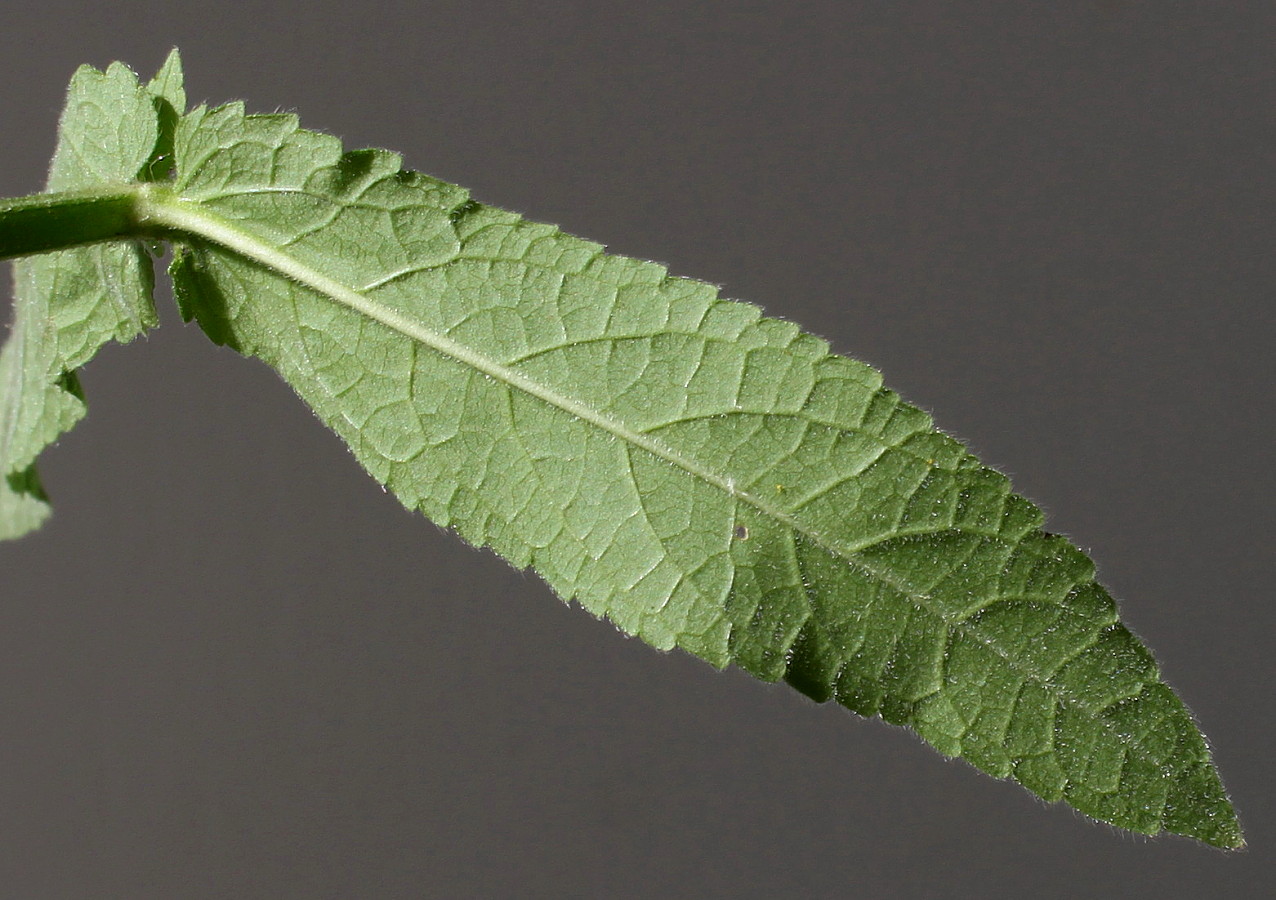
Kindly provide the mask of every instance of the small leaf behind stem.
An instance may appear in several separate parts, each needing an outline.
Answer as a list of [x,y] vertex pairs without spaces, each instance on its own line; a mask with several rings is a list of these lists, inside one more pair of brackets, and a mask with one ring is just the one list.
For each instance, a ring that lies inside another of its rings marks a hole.
[[[50,510],[34,465],[38,454],[83,417],[86,407],[76,374],[109,340],[128,342],[158,323],[153,302],[153,267],[143,244],[135,239],[71,248],[14,262],[14,319],[0,361],[0,538],[17,537],[41,525]],[[144,87],[127,67],[117,62],[103,72],[84,66],[74,74],[69,88],[47,184],[48,191],[71,191],[128,184],[145,176],[165,140],[171,149],[177,109],[172,102],[185,103],[180,90],[180,63],[175,50],[161,72],[162,79]]]

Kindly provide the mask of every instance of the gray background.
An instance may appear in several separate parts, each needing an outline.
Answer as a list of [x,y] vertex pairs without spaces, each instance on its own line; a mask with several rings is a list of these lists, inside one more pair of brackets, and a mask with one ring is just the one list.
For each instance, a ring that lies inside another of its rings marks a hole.
[[123,59],[149,75],[174,43],[184,51],[192,100],[246,99],[253,110],[297,109],[308,126],[404,152],[409,165],[473,188],[475,196],[712,282],[830,339],[838,350],[867,360],[1048,510],[1050,524],[1092,551],[1129,624],[1151,645],[1210,737],[1252,845],[1239,855],[1119,833],[937,756],[910,734],[676,654],[661,655],[553,598],[541,584],[398,508],[266,368],[213,347],[160,297],[166,324],[144,343],[106,351],[84,373],[92,412],[43,465],[58,513],[45,531],[0,549],[0,895],[17,897],[816,896],[1255,897],[1273,884],[1272,496],[1274,8],[1270,3],[447,3],[204,4],[170,1],[11,5],[0,30],[0,195],[24,194],[41,186],[66,79],[77,65]]

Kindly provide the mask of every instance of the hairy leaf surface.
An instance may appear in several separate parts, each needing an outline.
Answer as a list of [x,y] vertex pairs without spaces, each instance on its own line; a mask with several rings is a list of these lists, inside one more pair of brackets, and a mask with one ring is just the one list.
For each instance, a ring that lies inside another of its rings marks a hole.
[[[1240,832],[1198,729],[1144,647],[1122,624],[1090,561],[1065,539],[1042,531],[1042,513],[883,384],[875,369],[831,353],[825,342],[653,263],[605,254],[602,247],[472,200],[464,189],[403,169],[398,156],[379,150],[344,152],[335,138],[300,129],[292,115],[250,115],[235,104],[186,113],[173,132],[174,180],[145,194],[145,221],[175,241],[172,281],[181,306],[213,339],[270,363],[401,502],[544,578],[556,592],[662,649],[680,647],[720,667],[733,663],[766,680],[785,679],[807,695],[913,728],[940,751],[1121,827],[1150,834],[1169,829],[1224,847],[1241,844]],[[142,140],[124,168],[158,174],[162,126]],[[151,322],[139,314],[92,333],[133,334]],[[59,373],[85,354],[58,353]],[[112,264],[129,273],[144,268],[121,258]]]

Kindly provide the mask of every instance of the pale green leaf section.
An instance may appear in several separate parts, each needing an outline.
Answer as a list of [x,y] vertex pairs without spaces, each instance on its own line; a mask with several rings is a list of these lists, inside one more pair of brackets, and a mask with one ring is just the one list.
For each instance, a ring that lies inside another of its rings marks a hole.
[[1042,513],[894,393],[864,364],[831,354],[824,342],[653,263],[607,255],[600,246],[472,201],[465,190],[401,168],[398,156],[374,150],[343,153],[336,139],[302,130],[290,115],[247,116],[237,104],[188,114],[177,129],[175,198],[155,197],[153,214],[179,241],[171,273],[181,305],[215,339],[272,364],[378,479],[412,508],[543,577],[556,592],[662,649],[680,647],[720,667],[734,663],[766,680],[785,679],[810,696],[913,728],[937,749],[1105,821],[1139,832],[1175,831],[1228,848],[1241,844],[1239,828],[1200,733],[1142,645],[1123,627],[1088,558],[1062,538],[1041,531]]
[[[14,321],[0,361],[0,538],[16,537],[38,526],[49,513],[34,465],[38,454],[84,416],[85,406],[75,373],[109,340],[127,342],[156,324],[152,295],[153,269],[144,247],[134,240],[76,248],[14,262]],[[170,149],[177,111],[186,103],[180,87],[180,63],[174,51],[154,83],[144,88],[128,68],[116,62],[103,72],[83,66],[72,78],[47,185],[49,192],[134,182],[150,167],[157,147],[166,139]],[[168,117],[169,128],[161,128],[161,118]]]

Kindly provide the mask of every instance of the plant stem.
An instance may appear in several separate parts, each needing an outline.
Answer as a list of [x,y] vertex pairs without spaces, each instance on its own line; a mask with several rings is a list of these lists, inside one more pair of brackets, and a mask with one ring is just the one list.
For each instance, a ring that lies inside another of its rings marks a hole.
[[101,189],[37,194],[19,198],[0,199],[0,260],[114,239],[145,237],[148,230],[139,216],[140,185],[120,185]]

